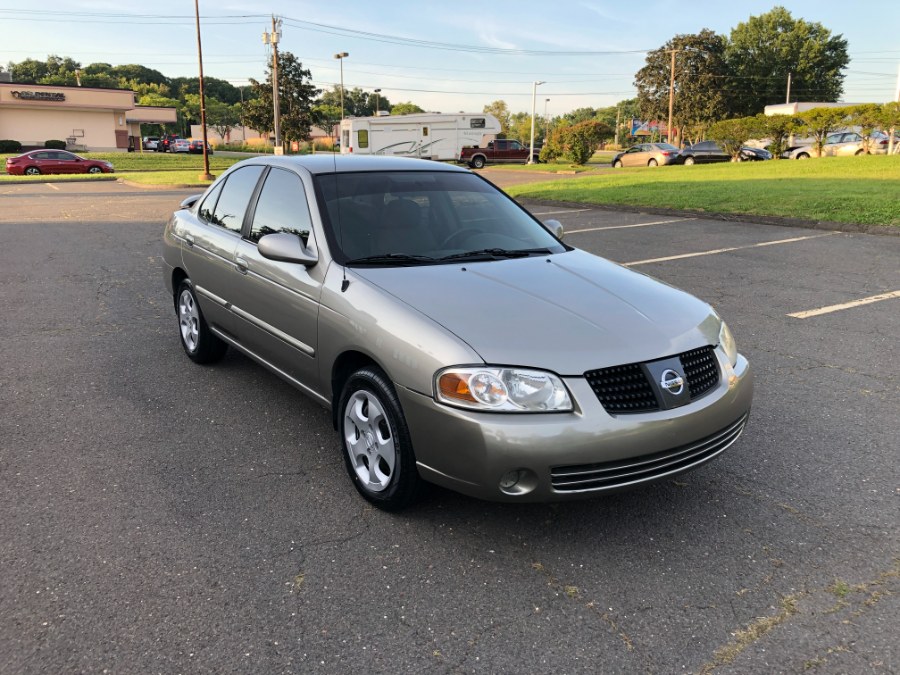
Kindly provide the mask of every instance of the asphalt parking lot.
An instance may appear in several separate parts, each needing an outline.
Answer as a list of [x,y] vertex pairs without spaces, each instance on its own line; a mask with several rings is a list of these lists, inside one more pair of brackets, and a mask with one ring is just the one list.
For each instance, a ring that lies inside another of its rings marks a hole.
[[0,674],[71,672],[148,673],[430,672],[893,673],[900,670],[896,625],[900,624],[900,365],[900,238],[589,209],[533,206],[533,213],[564,222],[568,242],[685,289],[712,303],[729,323],[757,375],[754,408],[745,436],[722,456],[694,473],[638,491],[578,503],[521,506],[484,503],[436,489],[418,508],[393,516],[372,509],[355,493],[345,473],[329,414],[241,355],[231,353],[216,367],[194,367],[180,349],[174,313],[161,281],[160,238],[165,218],[191,190],[144,191],[115,183],[0,185],[0,406]]

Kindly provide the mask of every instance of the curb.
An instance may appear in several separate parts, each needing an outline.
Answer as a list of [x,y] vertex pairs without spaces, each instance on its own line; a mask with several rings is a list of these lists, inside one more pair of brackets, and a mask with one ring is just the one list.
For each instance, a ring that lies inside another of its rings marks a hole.
[[586,208],[606,211],[657,215],[736,222],[792,227],[854,233],[860,233],[884,236],[900,236],[900,227],[868,224],[810,220],[773,216],[741,214],[647,207],[636,207],[612,205],[601,205],[588,203],[538,199],[517,200],[521,205],[554,206],[582,209]]

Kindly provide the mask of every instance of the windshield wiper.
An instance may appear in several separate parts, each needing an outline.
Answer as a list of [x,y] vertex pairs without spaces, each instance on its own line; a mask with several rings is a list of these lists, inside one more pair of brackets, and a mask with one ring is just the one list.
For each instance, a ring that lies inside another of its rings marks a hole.
[[552,254],[551,250],[547,248],[519,249],[511,250],[500,248],[487,248],[448,255],[440,258],[441,261],[454,260],[493,260],[497,259],[526,257],[535,254]]
[[402,265],[425,264],[436,262],[435,258],[428,256],[391,253],[374,255],[352,259],[346,262],[347,266],[358,265]]

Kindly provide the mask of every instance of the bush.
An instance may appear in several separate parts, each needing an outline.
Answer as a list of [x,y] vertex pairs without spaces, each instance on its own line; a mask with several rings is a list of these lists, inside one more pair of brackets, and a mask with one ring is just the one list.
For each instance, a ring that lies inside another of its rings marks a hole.
[[67,145],[65,141],[56,139],[53,139],[45,141],[44,147],[48,149],[65,150]]
[[541,161],[551,161],[558,157],[562,157],[578,165],[583,165],[589,160],[603,139],[612,135],[613,131],[607,124],[597,121],[586,121],[577,124],[557,127],[543,147],[540,157]]
[[757,133],[759,122],[754,116],[741,118],[722,120],[717,122],[710,127],[708,135],[711,139],[717,142],[734,161],[739,158],[742,146]]
[[0,153],[18,153],[22,151],[22,146],[20,142],[13,140],[0,140]]

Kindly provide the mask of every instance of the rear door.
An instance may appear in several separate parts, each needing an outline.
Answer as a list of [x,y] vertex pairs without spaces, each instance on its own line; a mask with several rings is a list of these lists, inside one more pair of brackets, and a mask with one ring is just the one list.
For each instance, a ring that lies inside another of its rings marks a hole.
[[273,167],[267,173],[243,237],[238,243],[235,258],[237,279],[233,285],[232,311],[236,315],[241,342],[250,350],[306,386],[313,388],[317,379],[317,326],[320,296],[324,277],[324,266],[307,267],[301,264],[275,261],[263,257],[258,251],[258,241],[265,235],[282,232],[298,236],[309,251],[316,252],[316,247],[307,195],[313,195],[312,184],[306,186],[300,176],[292,171]]

